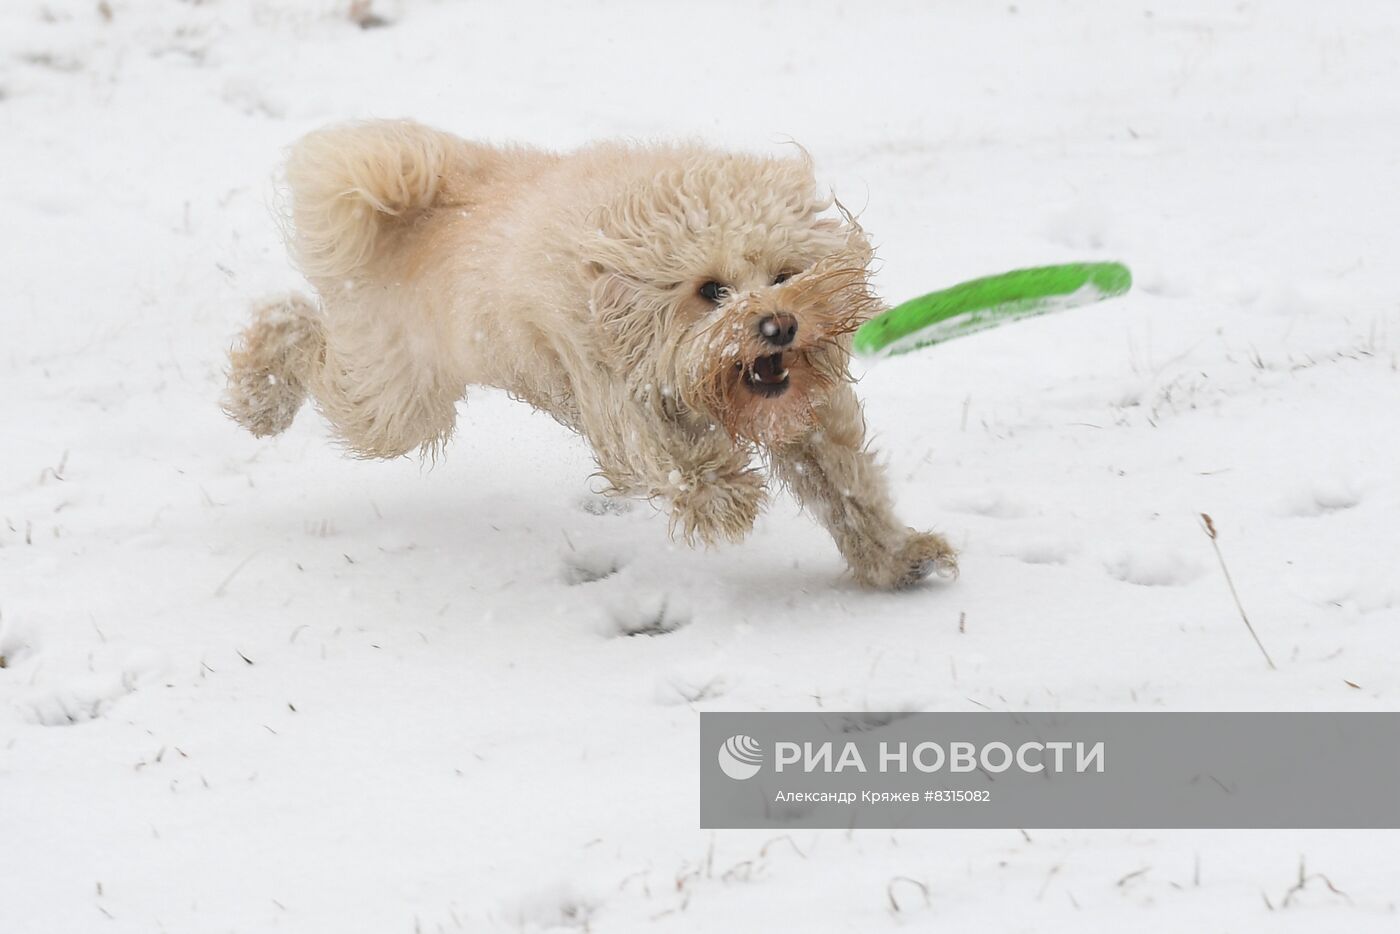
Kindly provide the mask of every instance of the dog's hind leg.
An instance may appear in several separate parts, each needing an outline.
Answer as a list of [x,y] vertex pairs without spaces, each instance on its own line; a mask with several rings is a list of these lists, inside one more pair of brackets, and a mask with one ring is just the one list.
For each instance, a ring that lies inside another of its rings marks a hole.
[[417,353],[412,342],[382,328],[354,329],[355,318],[327,319],[304,295],[292,294],[255,305],[253,320],[232,348],[223,410],[256,437],[276,435],[288,428],[308,393],[348,447],[362,457],[395,457],[418,449],[435,455],[451,433],[455,420],[455,403],[462,394],[461,385],[441,379],[441,370]]
[[443,225],[457,223],[462,211],[437,209],[463,205],[499,162],[493,151],[409,121],[377,121],[336,126],[307,135],[292,148],[285,171],[290,198],[289,244],[299,266],[319,291],[324,312],[319,358],[303,383],[347,446],[362,457],[395,457],[418,449],[434,455],[453,431],[456,404],[465,386],[454,319],[453,262],[440,235]]
[[414,333],[372,314],[358,319],[347,316],[333,322],[328,330],[324,359],[309,387],[318,407],[350,450],[360,457],[392,458],[416,451],[435,458],[451,435],[455,424],[456,402],[463,396],[465,385],[449,376],[450,369],[442,364],[430,333]]
[[957,573],[956,552],[940,535],[908,529],[895,517],[884,471],[864,444],[865,425],[858,401],[849,386],[841,386],[818,412],[819,423],[815,430],[789,443],[772,448],[770,452],[775,471],[803,505],[828,529],[859,582],[866,586],[887,589],[909,587],[934,572],[948,576]]
[[312,302],[302,295],[295,293],[255,305],[252,321],[231,350],[226,391],[223,400],[223,410],[256,437],[279,434],[289,426],[308,393],[310,382],[319,371],[325,348],[325,334],[321,317]]

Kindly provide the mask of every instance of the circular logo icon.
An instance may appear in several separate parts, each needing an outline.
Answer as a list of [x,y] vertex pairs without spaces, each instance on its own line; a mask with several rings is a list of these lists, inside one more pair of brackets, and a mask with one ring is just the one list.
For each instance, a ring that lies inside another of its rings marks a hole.
[[743,780],[751,778],[760,770],[763,759],[762,749],[758,741],[747,735],[740,734],[731,737],[722,744],[718,753],[718,762],[723,772],[732,779]]

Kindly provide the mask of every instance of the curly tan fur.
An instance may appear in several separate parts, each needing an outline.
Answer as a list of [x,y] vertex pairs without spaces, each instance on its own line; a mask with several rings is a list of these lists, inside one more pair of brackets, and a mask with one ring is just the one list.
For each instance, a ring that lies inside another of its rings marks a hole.
[[224,411],[258,437],[279,434],[290,426],[307,393],[306,381],[320,370],[325,340],[320,318],[314,306],[304,296],[292,295],[268,300],[255,307],[252,322],[230,352],[229,380],[224,402]]
[[[309,135],[294,147],[287,163],[288,239],[293,255],[320,297],[320,310],[298,296],[262,305],[233,353],[225,410],[258,436],[283,431],[308,393],[351,451],[371,458],[436,452],[453,432],[456,405],[471,384],[500,387],[585,436],[611,489],[666,503],[673,533],[695,544],[744,538],[767,500],[766,465],[829,530],[860,583],[885,589],[907,586],[934,572],[955,573],[954,551],[937,535],[914,532],[895,519],[885,477],[865,443],[865,427],[848,373],[850,333],[882,306],[867,282],[872,249],[858,223],[817,189],[808,157],[777,159],[719,152],[694,145],[644,146],[604,143],[564,155],[473,144],[405,120],[338,126]],[[793,325],[779,348],[764,327],[777,319]],[[707,281],[725,284],[720,296],[702,288]]]

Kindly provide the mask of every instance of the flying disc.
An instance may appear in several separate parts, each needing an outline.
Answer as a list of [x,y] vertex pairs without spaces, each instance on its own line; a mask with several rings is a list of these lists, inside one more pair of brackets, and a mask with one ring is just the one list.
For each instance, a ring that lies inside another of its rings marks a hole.
[[902,354],[1026,318],[1083,305],[1124,294],[1131,286],[1131,272],[1119,262],[1065,264],[1022,269],[969,281],[907,301],[869,320],[854,333],[853,352],[866,357]]

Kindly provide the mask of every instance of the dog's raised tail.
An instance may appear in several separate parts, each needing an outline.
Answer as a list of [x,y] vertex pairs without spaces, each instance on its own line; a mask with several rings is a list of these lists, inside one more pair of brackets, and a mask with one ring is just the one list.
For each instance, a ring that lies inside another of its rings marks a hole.
[[434,205],[452,162],[460,157],[461,140],[408,120],[377,120],[337,125],[307,134],[290,149],[284,176],[290,197],[288,242],[301,271],[312,280],[348,276],[371,259],[384,226],[410,221],[417,213]]
[[227,385],[223,400],[223,410],[256,437],[279,434],[290,426],[323,362],[325,346],[324,327],[318,310],[310,300],[301,294],[292,294],[265,301],[255,306],[252,321],[231,349]]

